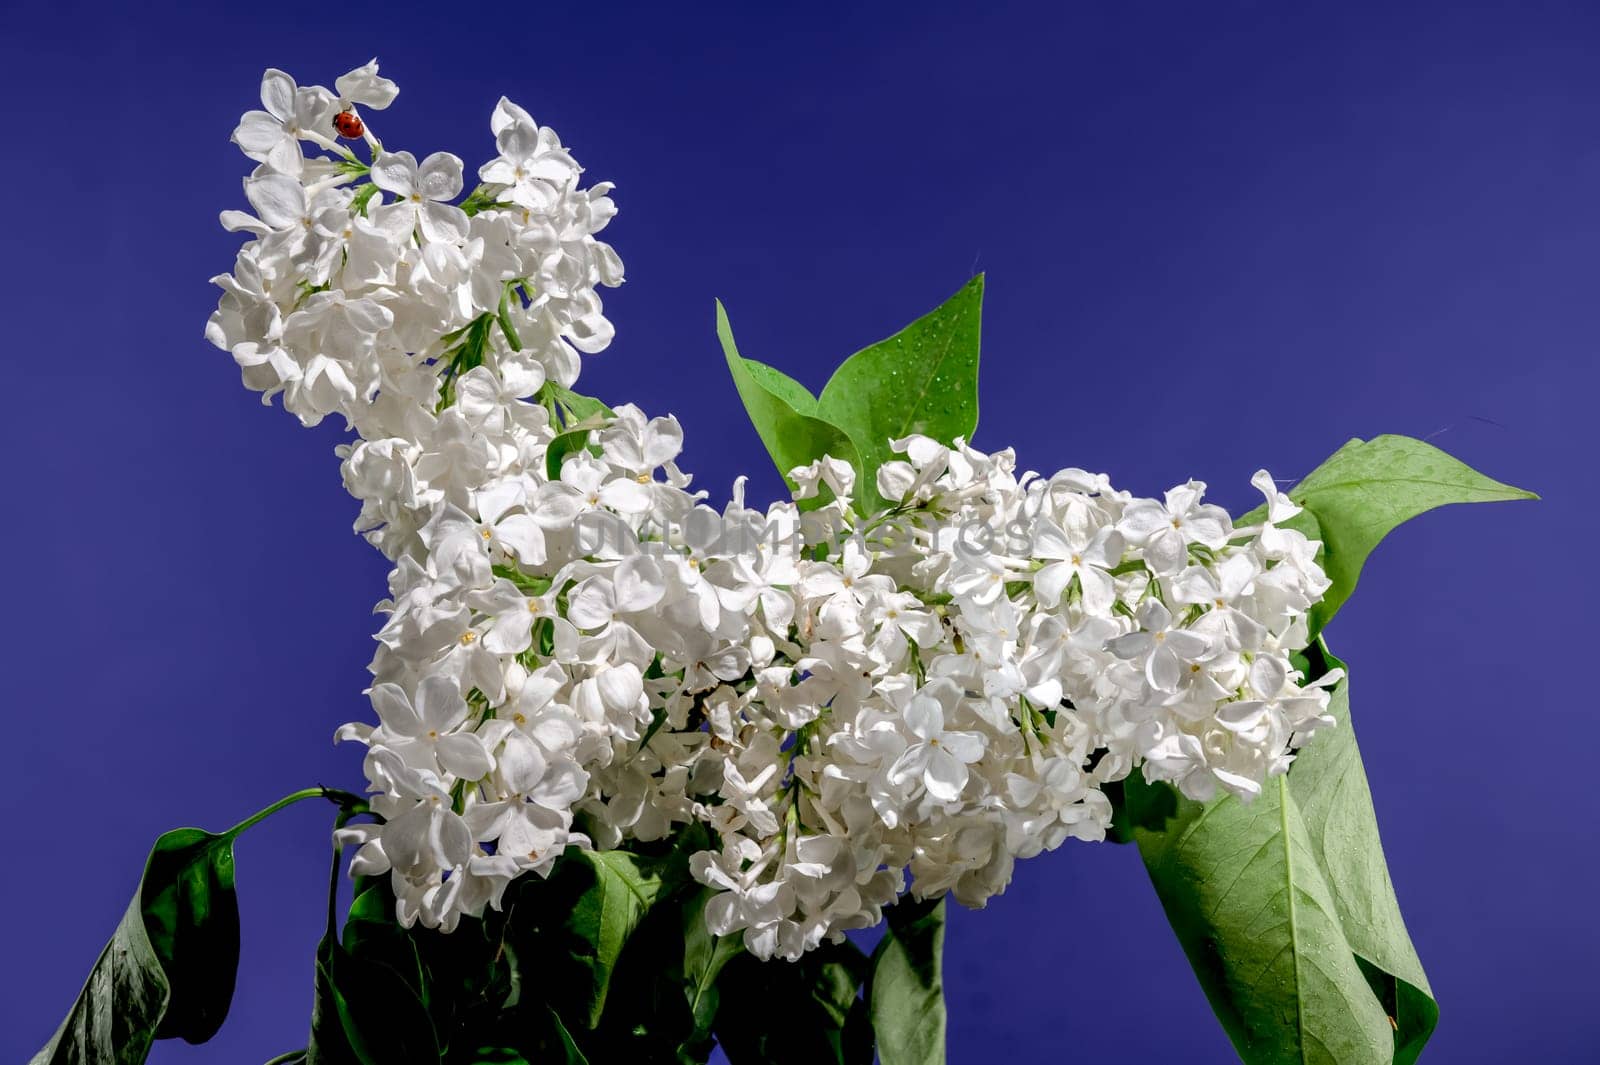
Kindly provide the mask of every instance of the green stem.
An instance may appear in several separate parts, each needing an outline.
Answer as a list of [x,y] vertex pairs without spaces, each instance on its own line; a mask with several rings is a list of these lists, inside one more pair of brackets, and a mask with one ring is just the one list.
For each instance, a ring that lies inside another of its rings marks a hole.
[[333,853],[330,873],[326,935],[330,942],[337,942],[337,902],[342,862],[343,846],[338,842],[337,834],[358,811],[348,808],[341,808],[336,818],[333,831],[332,844]]
[[223,836],[230,841],[236,838],[246,830],[275,813],[293,804],[309,798],[326,798],[346,810],[357,812],[367,809],[365,800],[350,792],[318,786],[299,790],[277,801],[245,819],[225,832]]
[[266,1065],[288,1065],[288,1063],[299,1061],[304,1061],[307,1051],[303,1048],[277,1055],[263,1064]]

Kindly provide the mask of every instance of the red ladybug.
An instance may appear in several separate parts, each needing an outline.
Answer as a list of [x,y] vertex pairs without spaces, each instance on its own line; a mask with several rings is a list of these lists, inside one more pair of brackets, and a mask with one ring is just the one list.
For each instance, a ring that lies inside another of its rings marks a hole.
[[364,133],[364,126],[360,118],[349,108],[336,114],[333,119],[333,126],[339,136],[348,139],[360,139]]

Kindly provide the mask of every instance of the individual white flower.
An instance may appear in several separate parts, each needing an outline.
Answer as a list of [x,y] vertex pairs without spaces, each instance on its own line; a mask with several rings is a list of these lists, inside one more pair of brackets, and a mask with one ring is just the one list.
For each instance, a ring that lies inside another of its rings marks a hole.
[[386,109],[398,95],[398,86],[391,80],[378,75],[378,63],[375,59],[338,77],[335,82],[335,90],[338,95],[336,106],[341,110],[357,104],[377,110]]
[[735,836],[736,842],[728,844],[722,853],[700,852],[691,857],[690,870],[698,881],[722,890],[708,901],[706,908],[707,927],[716,935],[727,935],[743,930],[745,946],[758,956],[771,957],[776,947],[777,924],[792,906],[792,892],[786,882],[778,880],[763,883],[756,879],[760,869],[761,848],[750,840]]
[[409,765],[394,751],[376,746],[368,755],[368,766],[386,792],[404,804],[403,812],[387,818],[381,830],[382,851],[396,872],[412,878],[427,880],[441,871],[455,869],[465,864],[470,857],[472,845],[471,835],[465,823],[451,808],[449,795],[441,780],[432,772]]
[[1235,650],[1253,651],[1259,648],[1267,632],[1267,628],[1248,613],[1245,597],[1251,592],[1260,570],[1250,554],[1241,552],[1230,556],[1211,568],[1196,566],[1187,567],[1171,582],[1172,596],[1177,603],[1203,606],[1208,611],[1192,625],[1194,631],[1218,640]]
[[534,567],[546,562],[547,554],[543,529],[535,518],[525,510],[527,504],[525,486],[517,481],[507,479],[484,486],[475,492],[476,509],[482,523],[478,531],[479,537],[493,548],[499,548],[527,566]]
[[1119,527],[1131,542],[1143,548],[1146,561],[1156,574],[1170,574],[1180,569],[1186,561],[1189,543],[1197,543],[1216,550],[1225,545],[1231,531],[1231,522],[1223,508],[1200,502],[1207,486],[1202,482],[1192,480],[1167,491],[1164,505],[1152,500],[1136,500],[1123,511]]
[[1302,508],[1278,489],[1275,481],[1266,469],[1259,469],[1252,475],[1251,484],[1263,493],[1266,500],[1267,514],[1267,521],[1276,524],[1288,520],[1301,512]]
[[843,460],[824,455],[813,463],[790,470],[787,477],[796,485],[794,499],[815,498],[824,484],[837,500],[848,501],[853,493],[855,476],[853,467]]
[[466,780],[477,780],[488,773],[494,763],[480,738],[471,732],[455,731],[468,718],[468,707],[454,681],[447,677],[432,674],[418,684],[414,704],[397,684],[377,684],[372,691],[372,700],[383,726],[385,746],[400,755],[409,766],[441,776],[447,773]]
[[1158,599],[1148,599],[1138,610],[1139,631],[1116,637],[1108,642],[1107,648],[1120,658],[1135,660],[1142,666],[1145,677],[1151,687],[1160,692],[1176,691],[1191,666],[1199,663],[1213,653],[1213,643],[1203,635],[1177,625],[1170,611]]
[[371,180],[376,187],[395,196],[395,202],[382,205],[371,211],[374,223],[392,233],[405,237],[418,230],[428,242],[460,243],[466,239],[469,227],[467,216],[461,209],[448,203],[463,191],[462,160],[447,152],[434,152],[419,164],[410,152],[386,153],[378,157],[371,166]]
[[1250,691],[1257,697],[1224,703],[1217,711],[1217,720],[1224,727],[1236,733],[1244,733],[1256,728],[1271,715],[1280,715],[1290,728],[1302,732],[1333,726],[1335,721],[1327,712],[1329,697],[1327,690],[1343,679],[1343,670],[1333,670],[1302,688],[1292,682],[1290,667],[1280,657],[1263,655],[1253,662],[1249,674]]
[[392,313],[379,303],[366,298],[349,298],[341,291],[313,292],[283,323],[283,347],[300,367],[299,377],[285,384],[285,406],[306,425],[315,425],[328,414],[347,410],[359,400],[369,398],[378,387],[381,371],[373,357],[377,337],[394,322]]
[[531,735],[510,731],[497,754],[493,782],[501,798],[474,805],[464,817],[476,840],[497,842],[496,853],[513,856],[521,867],[548,869],[569,842],[571,822],[570,808],[586,791],[588,776],[571,758],[550,755]]
[[1117,566],[1122,560],[1123,544],[1120,533],[1112,526],[1094,527],[1086,507],[1071,507],[1067,513],[1064,527],[1045,517],[1038,518],[1033,530],[1033,556],[1049,563],[1033,575],[1035,591],[1041,605],[1048,609],[1058,606],[1072,578],[1078,578],[1085,609],[1098,616],[1108,613],[1115,598],[1115,582],[1107,571]]
[[318,85],[300,89],[291,76],[280,70],[270,68],[263,74],[260,96],[264,110],[246,112],[231,138],[248,157],[265,163],[280,174],[299,176],[303,158],[299,143],[302,138],[315,140],[327,147],[332,142],[319,128],[330,111],[333,96]]
[[744,611],[759,606],[764,623],[774,632],[785,635],[796,610],[791,588],[799,579],[799,571],[791,554],[785,550],[773,550],[766,545],[761,545],[750,554],[739,554],[731,560],[728,584],[716,587],[716,591],[723,606],[731,610]]
[[479,176],[483,182],[506,186],[504,198],[520,206],[542,213],[549,212],[556,203],[562,190],[575,180],[581,169],[549,127],[540,127],[524,109],[502,96],[497,106],[491,123],[500,157],[480,167]]
[[960,703],[962,694],[953,682],[941,678],[930,682],[909,701],[903,713],[905,725],[917,741],[908,746],[888,772],[889,780],[898,785],[910,782],[920,783],[935,800],[948,803],[957,801],[969,778],[969,765],[983,756],[984,742],[981,733],[946,729],[946,718]]

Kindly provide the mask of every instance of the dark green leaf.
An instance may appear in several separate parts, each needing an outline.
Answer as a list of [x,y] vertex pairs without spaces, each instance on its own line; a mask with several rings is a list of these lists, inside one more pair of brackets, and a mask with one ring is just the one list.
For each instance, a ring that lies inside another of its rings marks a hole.
[[1115,843],[1131,843],[1135,841],[1134,832],[1137,827],[1160,832],[1177,810],[1177,792],[1164,782],[1149,783],[1137,774],[1128,780],[1109,782],[1102,789],[1111,802],[1113,814],[1107,838]]
[[144,1062],[165,1009],[169,993],[168,984],[146,934],[137,898],[135,898],[91,973],[72,1010],[50,1043],[32,1059],[33,1065],[99,1065],[103,1062],[124,1065]]
[[[1366,442],[1355,438],[1345,444],[1287,494],[1310,512],[1311,522],[1291,526],[1324,543],[1323,566],[1333,584],[1312,613],[1313,632],[1325,625],[1353,592],[1366,559],[1381,540],[1398,525],[1429,510],[1446,504],[1536,499],[1535,494],[1490,479],[1429,444],[1405,436],[1383,435]],[[1241,520],[1241,525],[1260,520],[1264,513],[1259,509]]]
[[441,1056],[438,1039],[424,1004],[399,972],[382,962],[351,952],[337,943],[331,943],[327,952],[326,973],[344,1036],[361,1065],[393,1065],[400,1062],[417,1065],[439,1062]]
[[959,437],[970,439],[978,420],[977,380],[984,278],[980,273],[943,304],[890,337],[853,354],[829,379],[818,400],[817,416],[842,430],[854,444],[858,477],[857,496],[869,511],[883,505],[876,489],[876,470],[893,455],[888,442],[916,432],[949,444]]
[[[578,1046],[555,1010],[547,1008],[548,1022],[555,1037],[557,1046],[562,1057],[558,1065],[588,1065],[587,1059]],[[549,1061],[556,1065],[555,1059],[547,1057],[541,1060]]]
[[[316,984],[306,1065],[372,1065],[394,1061],[437,1062],[443,1050],[426,1004],[430,988],[417,949],[419,930],[402,928],[394,918],[394,898],[387,877],[357,880],[355,897],[345,923],[342,942],[330,933],[319,943],[316,959]],[[462,970],[451,974],[450,988],[469,981],[470,974]],[[459,930],[465,939],[471,939],[475,924],[467,920]],[[339,862],[336,856],[333,873],[337,876]]]
[[[780,959],[762,961],[743,950],[728,961],[717,983],[720,999],[714,1034],[732,1065],[872,1065],[871,1027],[858,1022],[859,992],[870,962],[850,943],[825,943],[791,963]],[[781,1004],[781,1020],[774,1020],[774,1004]]]
[[706,926],[704,915],[705,904],[711,896],[711,891],[702,891],[684,911],[684,955],[683,970],[686,994],[694,1026],[691,1034],[681,1048],[693,1055],[707,1040],[715,1019],[719,998],[716,982],[727,963],[742,952],[742,937],[738,935],[716,936]]
[[1286,1062],[1353,1065],[1413,1062],[1437,1021],[1437,1007],[1404,926],[1385,865],[1370,794],[1349,717],[1347,681],[1337,687],[1330,709],[1338,727],[1321,733],[1301,752],[1291,772],[1270,781],[1264,794],[1248,805],[1228,796],[1203,805],[1183,799],[1165,831],[1134,831],[1159,897],[1213,1007],[1240,1055],[1250,1065]]
[[815,408],[816,402],[801,385],[776,370],[739,355],[725,310],[719,300],[717,304],[717,330],[729,369],[749,417],[778,469],[787,481],[790,471],[813,462],[825,454],[858,465],[855,447],[843,430],[796,406]]
[[181,1037],[192,1043],[203,1043],[219,1029],[231,1002],[238,964],[239,930],[231,835],[216,835],[196,829],[179,829],[159,836],[148,859],[140,887],[63,1024],[48,1044],[32,1060],[32,1065],[125,1065],[144,1061],[155,1038]]
[[145,924],[153,947],[169,978],[172,996],[156,1038],[180,1037],[195,1045],[209,1040],[221,1027],[231,1004],[239,958],[240,925],[236,891],[232,838],[191,828],[175,830],[162,836],[151,853],[141,891]]
[[881,1065],[941,1065],[945,1060],[946,1011],[942,981],[942,959],[945,907],[944,897],[918,901],[907,896],[886,911],[887,930],[874,953],[867,999]]
[[333,941],[326,937],[319,943],[315,963],[315,978],[310,1030],[305,1060],[306,1065],[362,1065],[345,1034],[340,1017],[338,999],[334,990],[332,963]]
[[588,870],[593,880],[577,901],[567,920],[567,931],[589,947],[591,952],[585,960],[591,976],[586,1023],[592,1028],[597,1025],[604,1010],[611,975],[629,937],[642,920],[663,885],[661,870],[656,863],[624,851],[580,851],[568,855],[573,865]]
[[466,1058],[463,1065],[531,1065],[521,1052],[513,1049],[496,1047],[480,1047]]
[[384,964],[402,978],[417,999],[426,1005],[428,998],[428,985],[424,975],[415,940],[410,932],[399,925],[394,916],[394,896],[386,884],[380,887],[371,887],[359,894],[352,903],[343,931],[343,944],[346,951],[367,960]]

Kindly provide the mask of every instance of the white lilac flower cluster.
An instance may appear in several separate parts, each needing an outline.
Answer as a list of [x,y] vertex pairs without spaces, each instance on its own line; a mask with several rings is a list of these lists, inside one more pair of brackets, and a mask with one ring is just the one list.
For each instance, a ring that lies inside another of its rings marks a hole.
[[[259,165],[244,185],[255,215],[225,212],[224,225],[249,233],[206,334],[241,366],[245,384],[310,423],[342,414],[358,438],[340,449],[345,485],[362,502],[357,528],[394,562],[369,692],[379,724],[347,724],[338,736],[363,743],[378,825],[347,830],[358,873],[391,872],[402,922],[445,927],[498,902],[513,877],[546,872],[569,845],[602,849],[694,831],[711,844],[691,856],[693,875],[717,891],[705,911],[713,932],[740,933],[756,955],[793,957],[848,928],[870,926],[904,889],[979,905],[1008,884],[1014,859],[1106,833],[1112,808],[1101,786],[1141,770],[1194,798],[1255,795],[1327,716],[1329,677],[1307,685],[1291,657],[1307,643],[1306,612],[1328,585],[1310,541],[1280,524],[1298,509],[1259,472],[1267,519],[1237,528],[1193,480],[1152,501],[1113,489],[1106,477],[1069,468],[1046,478],[1016,471],[1013,455],[909,436],[876,475],[888,512],[859,513],[852,467],[828,458],[792,472],[795,499],[747,508],[741,480],[719,513],[674,465],[683,439],[677,420],[603,405],[572,392],[582,353],[601,350],[612,336],[595,289],[622,281],[619,258],[594,236],[614,214],[606,184],[580,188],[580,169],[552,131],[503,98],[490,119],[498,151],[464,202],[461,160],[387,151],[355,112],[386,107],[396,92],[371,63],[324,90],[271,70],[233,139]],[[370,164],[337,142],[340,132],[367,141]]]

